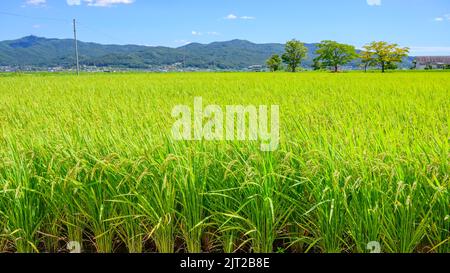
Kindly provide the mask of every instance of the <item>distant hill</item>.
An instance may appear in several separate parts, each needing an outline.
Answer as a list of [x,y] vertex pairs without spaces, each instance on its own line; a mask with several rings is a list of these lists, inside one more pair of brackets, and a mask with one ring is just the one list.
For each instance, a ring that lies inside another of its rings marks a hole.
[[[155,69],[166,66],[181,65],[192,68],[203,69],[217,69],[240,70],[253,65],[264,65],[266,60],[273,54],[282,54],[284,50],[284,45],[275,43],[265,44],[257,44],[243,40],[233,40],[224,42],[216,42],[208,44],[193,43],[177,48],[140,46],[136,45],[106,45],[94,43],[79,42],[80,64],[89,66],[143,69]],[[50,39],[33,36],[28,36],[20,39],[0,42],[0,66],[31,66],[44,68],[57,66],[72,67],[74,63],[74,41],[70,39]],[[305,44],[309,50],[308,59],[304,61],[303,66],[307,67],[311,65],[316,48],[316,44]]]

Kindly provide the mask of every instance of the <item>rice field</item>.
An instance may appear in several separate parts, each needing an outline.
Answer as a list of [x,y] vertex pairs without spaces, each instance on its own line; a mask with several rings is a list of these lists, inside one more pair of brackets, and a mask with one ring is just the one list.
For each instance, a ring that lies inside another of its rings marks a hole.
[[[90,74],[80,76],[43,74],[17,75],[0,75],[0,252],[65,252],[68,242],[80,242],[83,251],[103,253],[122,252],[197,253],[201,252],[250,253],[366,253],[368,242],[379,242],[383,253],[431,252],[450,253],[450,120],[450,74],[445,72],[427,73],[308,73],[278,73]],[[203,104],[230,105],[280,105],[280,148],[273,152],[263,152],[255,141],[176,141],[171,137],[172,107],[181,104],[191,106],[195,97],[203,97]]]

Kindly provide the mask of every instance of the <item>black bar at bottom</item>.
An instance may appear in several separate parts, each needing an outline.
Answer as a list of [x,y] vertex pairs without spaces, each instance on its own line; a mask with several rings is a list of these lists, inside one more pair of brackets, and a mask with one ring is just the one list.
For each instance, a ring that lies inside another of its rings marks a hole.
[[312,269],[319,272],[329,268],[336,272],[341,270],[364,272],[369,270],[390,271],[397,268],[401,272],[423,268],[427,271],[443,268],[444,272],[450,268],[450,254],[444,254],[235,254],[231,255],[223,254],[0,254],[0,264],[4,266],[8,265],[15,270],[30,266],[41,269],[45,272],[55,269],[59,272],[69,270],[79,270],[79,272],[91,272],[95,269],[99,272],[116,271],[127,273],[136,271],[149,272],[273,272],[306,272]]

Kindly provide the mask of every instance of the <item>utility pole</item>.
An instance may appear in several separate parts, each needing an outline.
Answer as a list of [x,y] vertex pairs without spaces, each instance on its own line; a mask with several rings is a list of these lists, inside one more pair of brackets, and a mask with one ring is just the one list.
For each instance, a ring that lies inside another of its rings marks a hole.
[[80,72],[79,63],[78,45],[77,40],[76,23],[76,19],[73,19],[73,23],[74,37],[75,53],[76,59],[76,68],[77,74],[78,76]]

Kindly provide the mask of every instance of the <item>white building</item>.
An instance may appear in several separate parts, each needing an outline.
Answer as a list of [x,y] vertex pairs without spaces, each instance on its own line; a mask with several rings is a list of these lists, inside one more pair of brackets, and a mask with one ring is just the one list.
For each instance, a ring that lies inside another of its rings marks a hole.
[[416,57],[414,61],[416,69],[427,69],[425,68],[432,69],[442,69],[447,68],[450,64],[450,56],[422,56],[420,57]]

